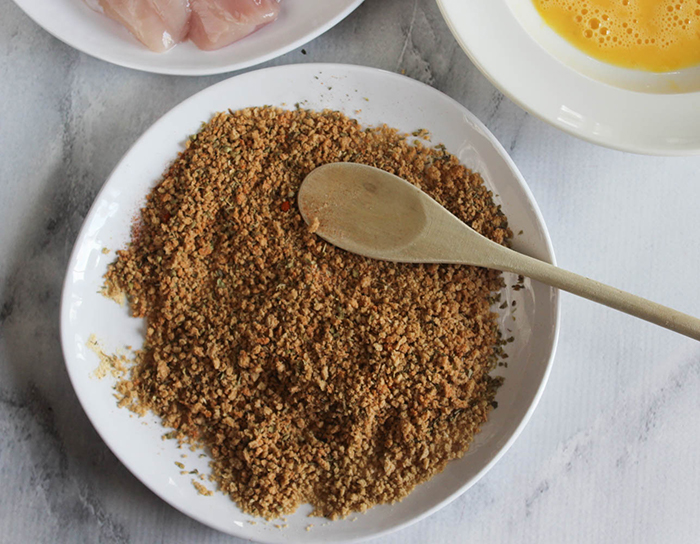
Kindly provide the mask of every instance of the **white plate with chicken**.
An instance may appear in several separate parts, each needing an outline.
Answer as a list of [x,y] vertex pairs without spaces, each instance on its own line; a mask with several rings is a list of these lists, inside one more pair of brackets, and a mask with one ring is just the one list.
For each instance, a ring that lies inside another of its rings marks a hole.
[[307,0],[14,0],[34,21],[58,39],[91,56],[125,67],[156,73],[176,75],[206,75],[230,72],[259,64],[301,46],[334,26],[360,5],[363,0],[324,0],[318,3]]

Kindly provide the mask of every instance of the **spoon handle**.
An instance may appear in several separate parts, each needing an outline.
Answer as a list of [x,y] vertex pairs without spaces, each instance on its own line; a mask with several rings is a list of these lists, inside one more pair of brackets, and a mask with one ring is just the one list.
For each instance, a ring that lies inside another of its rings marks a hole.
[[569,292],[653,323],[700,341],[700,319],[596,281],[584,277],[511,250],[507,250],[500,253],[494,260],[493,267],[501,270],[523,275],[549,285]]

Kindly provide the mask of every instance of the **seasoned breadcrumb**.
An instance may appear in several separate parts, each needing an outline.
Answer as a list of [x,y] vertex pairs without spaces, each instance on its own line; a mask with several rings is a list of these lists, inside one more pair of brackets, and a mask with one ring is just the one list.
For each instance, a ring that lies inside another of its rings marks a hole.
[[109,375],[115,378],[119,378],[123,377],[127,370],[127,358],[122,354],[107,355],[104,351],[94,334],[91,334],[86,342],[86,346],[98,356],[99,360],[99,366],[93,371],[92,376],[98,379],[104,378]]
[[106,274],[106,291],[126,293],[133,316],[147,318],[146,342],[130,378],[118,386],[131,408],[154,411],[177,435],[209,448],[215,481],[245,512],[271,519],[292,512],[302,503],[311,502],[317,515],[333,518],[402,499],[417,485],[441,471],[449,460],[462,456],[489,413],[500,379],[489,376],[502,348],[492,301],[503,282],[499,272],[469,266],[396,264],[371,260],[339,250],[320,239],[305,225],[293,198],[305,176],[318,165],[340,161],[358,162],[384,169],[418,186],[483,235],[504,245],[511,236],[507,221],[478,174],[470,172],[440,146],[430,149],[389,127],[365,128],[338,112],[288,111],[266,107],[218,114],[195,135],[149,195],[128,249],[121,250]]
[[197,491],[199,495],[206,496],[212,496],[214,492],[210,490],[203,485],[201,483],[194,479],[190,481]]

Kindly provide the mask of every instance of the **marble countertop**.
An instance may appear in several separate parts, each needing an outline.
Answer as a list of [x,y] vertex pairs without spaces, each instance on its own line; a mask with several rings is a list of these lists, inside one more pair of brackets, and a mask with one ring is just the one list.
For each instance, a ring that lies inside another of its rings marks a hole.
[[[0,365],[0,542],[91,542],[112,543],[237,542],[182,515],[150,492],[110,452],[86,418],[69,383],[59,345],[58,318],[61,283],[71,247],[94,196],[121,156],[146,128],[180,101],[229,75],[192,78],[153,75],[117,67],[76,52],[37,27],[11,1],[0,2]],[[528,427],[502,460],[467,493],[432,517],[375,543],[482,542],[679,543],[696,542],[700,533],[700,343],[564,293],[559,347],[549,384]],[[354,14],[319,39],[268,64],[320,61],[363,64],[404,73],[446,92],[476,114],[506,147],[531,187],[549,227],[560,266],[699,316],[700,158],[643,157],[609,150],[575,139],[530,116],[499,93],[468,60],[453,39],[432,0],[368,0]]]

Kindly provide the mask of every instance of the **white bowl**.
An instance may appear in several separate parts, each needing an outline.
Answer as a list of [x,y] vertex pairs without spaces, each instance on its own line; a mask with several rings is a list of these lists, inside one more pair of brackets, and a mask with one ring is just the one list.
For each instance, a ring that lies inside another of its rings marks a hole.
[[17,5],[39,25],[58,39],[87,54],[108,62],[126,67],[154,73],[197,76],[230,72],[259,64],[284,54],[310,41],[336,25],[361,4],[363,0],[324,0],[320,2],[311,2],[307,0],[282,0],[280,17],[273,23],[238,42],[216,51],[201,51],[189,41],[180,44],[168,52],[159,54],[149,50],[131,35],[125,27],[89,8],[84,0],[14,0]]
[[700,67],[662,74],[619,68],[594,59],[575,48],[543,22],[531,0],[436,0],[453,34],[474,63],[494,85],[520,106],[562,130],[591,142],[616,149],[640,153],[667,155],[685,155],[700,154]]
[[[356,518],[328,523],[306,517],[310,510],[306,505],[286,520],[288,527],[281,530],[267,523],[248,524],[254,519],[242,513],[229,498],[219,493],[212,497],[201,497],[173,463],[184,462],[188,470],[206,471],[207,462],[192,453],[184,460],[173,442],[160,440],[165,431],[154,416],[144,418],[145,425],[126,410],[117,408],[109,380],[96,380],[90,376],[98,363],[97,356],[84,346],[92,333],[109,353],[125,345],[142,345],[142,321],[128,317],[127,310],[98,294],[106,268],[115,253],[102,254],[102,248],[119,249],[129,241],[131,221],[164,170],[182,148],[183,142],[217,111],[267,104],[290,107],[297,102],[311,109],[333,108],[356,118],[365,126],[385,123],[408,133],[423,127],[431,131],[433,144],[441,142],[466,165],[481,173],[502,204],[514,232],[525,231],[514,239],[516,249],[551,262],[554,258],[547,230],[528,187],[501,145],[475,117],[452,99],[426,85],[393,73],[355,66],[306,64],[270,68],[234,77],[204,90],[173,109],[147,131],[120,162],[97,197],[83,225],[71,257],[65,281],[61,308],[61,338],[68,372],[81,403],[98,432],[119,459],[155,493],[186,514],[210,526],[236,536],[267,542],[340,542],[367,538],[399,529],[426,516],[453,500],[478,480],[511,445],[531,415],[544,388],[554,353],[558,328],[558,298],[556,290],[533,282],[526,290],[505,289],[507,300],[518,299],[515,322],[508,313],[503,316],[505,327],[513,329],[516,341],[509,345],[509,366],[495,371],[507,378],[496,399],[500,403],[464,458],[450,462],[445,471],[417,489],[401,503],[376,507]],[[515,284],[514,277],[507,277],[507,285]],[[309,533],[304,529],[311,523],[316,525]]]

